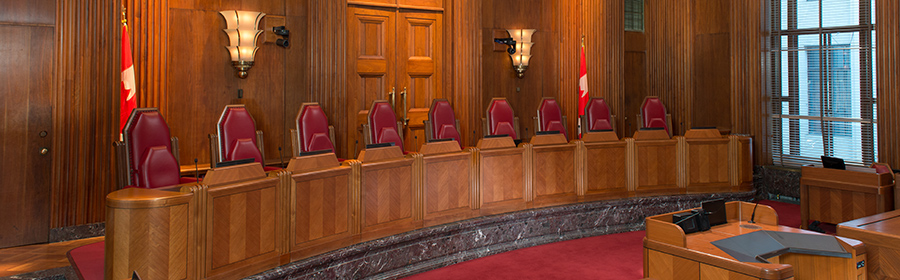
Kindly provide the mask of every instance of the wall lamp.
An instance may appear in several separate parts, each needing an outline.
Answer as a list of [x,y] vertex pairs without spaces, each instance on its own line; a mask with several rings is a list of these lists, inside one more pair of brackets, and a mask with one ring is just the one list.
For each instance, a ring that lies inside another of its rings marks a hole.
[[256,41],[259,36],[263,31],[257,29],[259,23],[266,13],[256,12],[230,10],[220,12],[227,24],[227,28],[223,30],[229,36],[230,44],[226,48],[230,53],[233,66],[236,67],[238,78],[246,78],[248,74],[247,72],[253,65],[255,54],[258,49]]
[[518,78],[523,78],[531,57],[531,49],[534,43],[532,41],[532,36],[536,29],[508,29],[507,31],[511,38],[496,38],[495,42],[508,45],[507,52],[510,55],[513,66]]

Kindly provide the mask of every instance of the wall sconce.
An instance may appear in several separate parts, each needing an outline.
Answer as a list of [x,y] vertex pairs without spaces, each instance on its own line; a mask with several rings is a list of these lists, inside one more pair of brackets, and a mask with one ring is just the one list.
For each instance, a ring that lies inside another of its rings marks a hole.
[[256,12],[231,10],[219,12],[226,19],[227,27],[224,31],[229,37],[230,45],[225,47],[230,53],[233,64],[237,71],[238,78],[246,78],[248,74],[247,72],[253,65],[255,54],[258,48],[256,44],[257,39],[263,31],[257,29],[259,23],[266,13]]
[[509,45],[507,51],[511,58],[513,66],[518,78],[523,78],[531,57],[531,48],[533,47],[532,36],[537,29],[509,29],[506,31],[510,34],[511,38],[495,39],[496,42]]

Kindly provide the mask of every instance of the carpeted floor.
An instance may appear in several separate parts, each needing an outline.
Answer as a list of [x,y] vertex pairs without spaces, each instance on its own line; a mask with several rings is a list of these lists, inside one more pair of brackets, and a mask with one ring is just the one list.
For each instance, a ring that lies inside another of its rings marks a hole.
[[[624,279],[632,280],[643,278],[643,249],[642,240],[645,235],[644,231],[630,232],[585,238],[560,242],[527,248],[485,257],[426,272],[405,278],[411,280],[454,279],[607,279],[613,280]],[[792,227],[800,227],[800,206],[788,203],[764,200],[759,204],[771,206],[779,214],[779,224]],[[822,224],[822,228],[834,233],[834,226]]]

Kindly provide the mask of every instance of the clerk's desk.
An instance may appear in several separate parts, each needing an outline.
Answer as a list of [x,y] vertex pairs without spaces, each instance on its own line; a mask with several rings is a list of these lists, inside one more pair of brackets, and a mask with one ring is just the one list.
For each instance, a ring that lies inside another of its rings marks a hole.
[[[865,268],[857,268],[857,262],[866,260],[865,247],[861,241],[845,238],[838,238],[844,249],[856,257],[851,259],[790,253],[768,259],[772,264],[740,262],[716,247],[711,242],[759,230],[811,233],[815,232],[777,225],[777,215],[773,209],[764,205],[759,205],[756,212],[754,224],[749,223],[755,204],[743,202],[727,202],[726,207],[728,223],[714,226],[708,231],[685,234],[681,228],[671,222],[673,214],[687,212],[687,210],[653,216],[646,218],[646,236],[644,240],[644,277],[650,277],[661,280],[672,279],[860,279],[866,279]],[[761,229],[750,229],[744,227],[756,225]]]

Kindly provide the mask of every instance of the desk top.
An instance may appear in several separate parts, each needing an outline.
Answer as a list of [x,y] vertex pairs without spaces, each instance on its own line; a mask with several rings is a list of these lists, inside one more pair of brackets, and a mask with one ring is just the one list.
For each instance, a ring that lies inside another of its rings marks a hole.
[[861,240],[872,245],[900,250],[900,210],[893,210],[895,211],[885,212],[838,224],[837,231],[838,235]]
[[[737,261],[736,259],[712,244],[711,242],[744,234],[762,230],[788,232],[811,234],[822,234],[816,232],[778,225],[778,226],[769,225],[757,223],[752,224],[747,222],[734,219],[728,221],[728,223],[711,227],[709,231],[687,234],[686,239],[687,243],[685,248]],[[854,247],[859,247],[863,243],[856,240],[838,237],[841,240]],[[758,229],[746,228],[754,226],[759,227]]]

